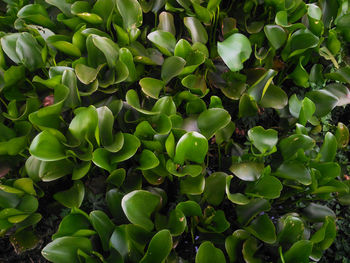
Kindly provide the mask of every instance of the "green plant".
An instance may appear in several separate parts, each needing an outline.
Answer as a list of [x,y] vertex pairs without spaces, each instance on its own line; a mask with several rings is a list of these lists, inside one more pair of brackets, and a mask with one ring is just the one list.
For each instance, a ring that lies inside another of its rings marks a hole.
[[[276,1],[165,0],[29,1],[7,0],[3,5],[0,22],[4,31],[0,33],[0,112],[0,154],[10,171],[3,176],[0,188],[0,229],[2,235],[9,235],[25,248],[29,241],[36,243],[35,226],[42,217],[36,212],[39,197],[48,198],[71,210],[62,220],[50,243],[43,248],[42,255],[51,262],[284,262],[307,262],[320,260],[324,250],[330,247],[336,236],[336,215],[323,201],[336,198],[345,204],[349,198],[349,184],[343,181],[341,167],[335,160],[337,151],[346,147],[349,141],[349,132],[346,124],[326,125],[324,120],[334,109],[349,104],[350,93],[347,86],[350,82],[346,45],[350,41],[348,1]],[[94,211],[83,211],[85,194],[93,186],[89,179],[100,178],[106,203]]]

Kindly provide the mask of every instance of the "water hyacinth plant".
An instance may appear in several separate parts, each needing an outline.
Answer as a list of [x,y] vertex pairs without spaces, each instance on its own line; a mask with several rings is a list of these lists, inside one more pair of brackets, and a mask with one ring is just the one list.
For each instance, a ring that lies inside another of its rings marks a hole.
[[[0,238],[10,242],[17,262],[21,256],[36,251],[35,262],[74,263],[122,262],[162,263],[188,262],[205,263],[241,262],[254,263],[258,262],[305,263],[319,261],[336,238],[336,214],[325,204],[331,199],[345,206],[350,204],[349,182],[344,177],[346,171],[338,156],[347,152],[349,139],[348,123],[332,122],[332,113],[350,103],[350,64],[348,47],[350,39],[350,11],[348,0],[293,1],[287,0],[238,1],[202,0],[5,0],[0,5]],[[52,222],[45,238],[40,225],[44,222]]]

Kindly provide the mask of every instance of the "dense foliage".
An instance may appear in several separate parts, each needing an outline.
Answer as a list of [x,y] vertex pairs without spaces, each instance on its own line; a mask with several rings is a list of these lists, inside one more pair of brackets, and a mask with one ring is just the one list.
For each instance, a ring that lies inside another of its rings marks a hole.
[[[0,3],[0,228],[0,236],[8,237],[17,253],[43,245],[42,256],[49,261],[57,263],[138,262],[146,263],[177,262],[215,263],[228,262],[262,262],[303,263],[319,261],[336,237],[336,213],[325,204],[339,202],[337,206],[350,204],[349,183],[343,176],[346,172],[340,157],[346,153],[350,134],[346,124],[330,122],[332,111],[350,103],[350,70],[348,52],[350,37],[350,8],[348,0],[303,1],[299,0],[248,0],[244,1],[196,0],[35,0],[5,0]],[[38,234],[39,225],[51,221],[54,233],[49,243]],[[53,215],[63,217],[55,221]]]

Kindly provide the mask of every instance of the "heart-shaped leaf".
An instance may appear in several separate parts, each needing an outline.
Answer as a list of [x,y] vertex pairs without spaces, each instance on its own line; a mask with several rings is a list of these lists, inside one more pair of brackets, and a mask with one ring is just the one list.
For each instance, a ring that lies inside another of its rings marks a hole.
[[278,134],[276,130],[270,129],[265,130],[264,128],[260,126],[256,126],[248,131],[248,136],[253,145],[263,154],[269,152],[273,151],[278,141]]
[[214,246],[210,241],[206,241],[201,244],[196,255],[195,262],[198,263],[206,263],[213,262],[222,263],[226,262],[225,257],[222,251]]
[[252,52],[251,45],[249,39],[244,35],[239,33],[235,33],[226,39],[222,42],[218,42],[218,52],[220,56],[228,67],[229,67],[231,71],[238,71],[243,68],[243,64],[250,56]]
[[230,115],[226,110],[219,108],[212,108],[202,112],[199,116],[197,120],[197,124],[200,131],[207,139],[209,139],[219,130],[223,128],[228,125],[231,120],[231,116]]

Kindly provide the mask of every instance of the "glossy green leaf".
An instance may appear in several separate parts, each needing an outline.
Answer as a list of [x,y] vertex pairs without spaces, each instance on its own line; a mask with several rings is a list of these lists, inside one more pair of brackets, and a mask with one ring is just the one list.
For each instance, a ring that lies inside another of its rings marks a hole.
[[255,181],[259,179],[262,173],[264,167],[264,163],[250,162],[244,162],[242,163],[233,163],[230,168],[229,168],[232,173],[240,179],[244,181]]
[[227,174],[222,172],[214,172],[216,173],[212,173],[208,178],[207,176],[205,184],[204,196],[209,204],[214,205],[218,205],[223,201],[225,193],[226,185],[226,180]]
[[208,39],[208,35],[206,30],[200,21],[195,17],[185,17],[184,20],[184,24],[190,33],[191,34],[191,38],[193,43],[198,42],[205,44],[207,43]]
[[50,27],[48,28],[54,27],[54,23],[50,20],[49,16],[46,10],[43,5],[37,4],[29,4],[24,6],[18,11],[17,16],[19,18],[21,18],[30,22],[41,25],[45,27]]
[[77,255],[77,250],[79,249],[88,252],[92,250],[92,246],[91,242],[88,238],[82,237],[73,237],[67,236],[65,237],[61,237],[54,240],[44,247],[41,253],[46,259],[52,262],[57,263],[64,263],[68,261],[74,263],[78,263],[79,261]]
[[303,213],[307,219],[313,222],[323,222],[327,216],[334,218],[336,218],[336,216],[334,212],[329,208],[326,206],[314,203],[310,203],[303,211]]
[[139,85],[141,86],[143,92],[147,95],[151,97],[151,98],[158,99],[159,95],[159,94],[164,87],[165,85],[164,81],[159,80],[157,79],[151,78],[145,77],[147,78],[143,78],[139,81]]
[[302,240],[293,244],[291,248],[283,255],[285,263],[290,263],[294,262],[307,263],[309,262],[309,257],[311,253],[313,245],[311,241],[307,240]]
[[30,71],[33,71],[43,66],[44,62],[41,53],[41,48],[34,37],[30,34],[25,32],[19,35],[16,42],[16,52],[19,59]]
[[182,72],[186,62],[183,58],[175,56],[173,56],[164,60],[161,71],[161,77],[165,84],[166,84],[172,79],[178,75]]
[[307,93],[306,96],[314,102],[316,107],[315,115],[319,117],[322,117],[329,113],[336,105],[338,101],[338,98],[327,90],[323,89],[323,90],[312,91]]
[[65,191],[59,192],[53,195],[54,199],[61,203],[63,205],[69,208],[73,208],[74,207],[79,208],[81,205],[83,201],[85,194],[85,190],[84,185],[81,181],[77,180],[79,181],[74,181],[74,182],[73,186],[69,189]]
[[165,229],[156,233],[151,240],[148,246],[148,248],[146,252],[144,257],[141,259],[140,263],[162,263],[168,256],[172,248],[173,242],[172,243],[172,238],[170,233],[169,230]]
[[308,185],[311,184],[311,176],[309,171],[302,163],[295,161],[291,162],[286,162],[281,165],[277,170],[276,172],[276,176],[287,179],[291,180],[295,180],[299,182],[304,185]]
[[181,137],[176,146],[174,161],[179,164],[183,165],[186,160],[189,161],[195,162],[199,164],[203,163],[208,150],[208,144],[207,140],[204,136],[197,132],[188,132]]
[[60,160],[66,158],[65,149],[65,148],[61,142],[53,135],[49,132],[48,131],[44,131],[40,133],[39,133],[33,140],[30,146],[29,150],[31,154],[40,160],[45,161],[53,161]]
[[248,136],[253,145],[263,154],[267,152],[272,152],[275,147],[278,141],[278,134],[276,130],[270,129],[265,130],[264,128],[260,126],[256,126],[248,131]]
[[114,224],[109,218],[103,211],[96,210],[91,212],[89,216],[91,223],[93,227],[97,232],[100,238],[102,246],[104,251],[108,251],[109,247],[109,241],[112,234],[114,230],[115,226]]
[[320,150],[320,152],[321,156],[320,161],[325,162],[332,162],[334,159],[336,155],[337,147],[337,142],[336,138],[332,133],[328,132],[327,132],[322,146]]
[[220,56],[228,67],[229,67],[231,71],[238,71],[243,68],[243,64],[250,56],[252,51],[250,42],[247,37],[239,33],[235,33],[226,39],[222,42],[218,42],[218,52]]
[[122,147],[119,151],[112,155],[111,159],[112,163],[118,163],[126,160],[132,157],[136,152],[140,145],[141,144],[139,140],[136,136],[126,133],[123,134],[124,138],[124,143]]
[[141,7],[138,1],[136,0],[117,0],[116,3],[118,10],[122,17],[123,21],[124,29],[128,30],[129,31],[142,25],[143,20],[143,16]]
[[247,204],[245,205],[241,205],[237,206],[236,210],[237,214],[237,219],[240,224],[242,224],[247,225],[254,217],[262,212],[270,211],[271,207],[271,206],[269,202],[265,199],[261,199],[257,198],[252,200]]
[[125,214],[129,221],[136,225],[141,227],[151,232],[155,224],[150,220],[151,215],[159,204],[160,200],[159,196],[143,190],[136,190],[129,193],[123,197],[122,202],[122,208]]
[[343,148],[347,146],[349,142],[349,131],[347,127],[347,126],[340,122],[337,125],[337,129],[335,135],[337,142],[338,147],[339,147]]
[[158,166],[160,162],[159,161],[155,154],[151,151],[146,149],[144,150],[143,150],[139,158],[139,161],[140,165],[138,168],[141,170],[147,170],[152,169]]
[[284,30],[281,26],[277,25],[266,25],[264,28],[265,35],[272,45],[276,50],[280,48],[285,42],[287,38],[286,32]]
[[92,35],[92,41],[95,46],[104,54],[107,61],[109,67],[115,69],[119,54],[118,51],[119,49],[117,45],[111,39],[103,37],[96,35]]
[[279,146],[280,149],[283,156],[285,160],[292,158],[299,150],[299,149],[303,149],[305,151],[310,149],[315,145],[315,141],[310,137],[306,135],[300,134],[296,134],[288,137],[280,141]]
[[180,192],[183,194],[194,195],[198,195],[203,193],[204,192],[205,184],[204,176],[202,175],[200,175],[195,177],[189,176],[188,176],[184,179],[180,181]]
[[275,227],[273,223],[267,214],[264,214],[260,216],[253,220],[249,226],[244,229],[249,232],[256,237],[266,243],[271,244],[275,243],[276,239],[276,236]]
[[231,120],[231,117],[227,111],[223,109],[217,108],[212,108],[202,112],[199,116],[197,120],[197,124],[200,131],[207,139],[209,139],[219,130],[223,128],[228,125],[228,124]]
[[201,244],[196,255],[195,262],[198,263],[206,263],[213,262],[222,263],[226,262],[225,257],[222,251],[214,246],[210,241],[206,241]]
[[164,54],[168,56],[172,56],[172,54],[174,51],[176,43],[176,40],[174,36],[169,32],[161,30],[156,30],[147,35],[148,40],[149,40]]
[[274,199],[280,197],[280,194],[283,188],[283,186],[281,182],[275,177],[267,175],[265,175],[262,177],[257,181],[253,184],[248,185],[246,189],[246,194],[248,195],[269,199]]

